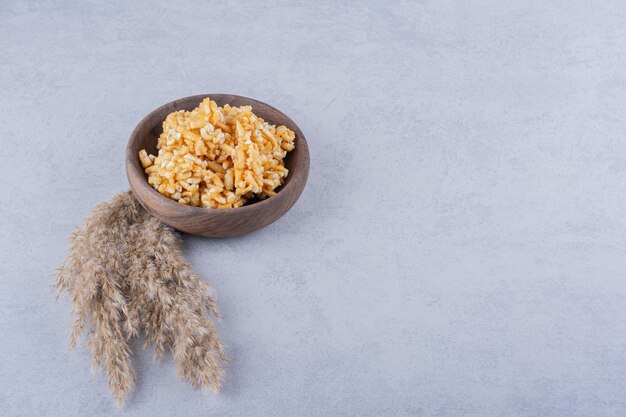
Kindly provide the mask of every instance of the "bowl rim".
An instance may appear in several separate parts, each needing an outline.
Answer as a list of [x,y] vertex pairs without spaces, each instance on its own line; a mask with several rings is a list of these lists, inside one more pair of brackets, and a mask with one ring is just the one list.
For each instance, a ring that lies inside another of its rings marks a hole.
[[[130,134],[126,149],[126,172],[128,177],[131,167],[135,168],[138,164],[130,162],[134,159],[139,160],[138,155],[134,155],[131,149],[138,132],[147,122],[152,115],[179,101],[185,100],[198,99],[198,103],[206,97],[226,96],[251,102],[249,105],[257,104],[271,109],[279,113],[298,129],[299,133],[296,138],[299,139],[298,147],[303,151],[304,160],[306,161],[309,154],[308,145],[305,137],[298,125],[287,115],[275,107],[271,105],[249,97],[239,95],[222,93],[213,93],[188,96],[176,99],[163,104],[151,111],[141,119]],[[261,209],[270,204],[277,202],[277,199],[282,199],[281,195],[286,198],[289,193],[282,193],[297,186],[297,181],[290,181],[286,184],[282,185],[280,191],[275,195],[248,205],[227,209],[199,207],[182,204],[163,195],[156,190],[146,181],[142,181],[140,186],[150,190],[155,195],[159,197],[161,202],[169,206],[174,210],[183,212],[184,210],[189,214],[206,214],[210,212],[217,213],[224,215],[228,213],[241,213]],[[289,176],[295,175],[290,169]],[[139,168],[142,168],[142,164],[138,163]],[[302,168],[308,170],[308,165]],[[308,177],[308,172],[303,173]],[[141,173],[146,173],[141,169]]]

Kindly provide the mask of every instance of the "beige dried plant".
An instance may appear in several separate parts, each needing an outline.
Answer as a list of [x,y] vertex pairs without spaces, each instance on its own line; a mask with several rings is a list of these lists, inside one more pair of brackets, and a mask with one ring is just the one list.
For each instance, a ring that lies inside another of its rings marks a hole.
[[81,335],[87,330],[95,369],[104,368],[116,402],[121,405],[134,386],[135,376],[131,361],[132,351],[129,343],[134,336],[143,335],[147,344],[154,344],[156,358],[169,349],[177,366],[179,376],[204,389],[219,391],[223,375],[224,351],[210,316],[219,317],[211,287],[195,274],[182,255],[180,238],[176,232],[149,214],[129,192],[116,196],[111,202],[98,204],[83,226],[70,236],[70,249],[64,264],[55,271],[57,290],[70,294],[74,320],[69,347],[74,348]]

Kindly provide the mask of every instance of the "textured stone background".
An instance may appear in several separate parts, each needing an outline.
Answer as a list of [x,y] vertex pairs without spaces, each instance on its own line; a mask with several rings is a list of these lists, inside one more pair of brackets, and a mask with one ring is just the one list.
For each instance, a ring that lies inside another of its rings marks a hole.
[[[458,1],[385,2],[267,1],[255,2],[35,1],[0,1],[0,171],[2,198],[0,209],[0,416],[353,416],[624,416],[626,412],[626,221],[626,146],[626,2],[617,1]],[[122,163],[127,137],[137,122],[153,108],[174,98],[206,92],[226,92],[254,97],[277,106],[297,121],[307,136],[312,154],[310,183],[291,213],[265,230],[226,241],[186,237],[186,254],[199,273],[215,286],[224,318],[219,327],[232,361],[222,394],[205,396],[177,379],[171,361],[151,362],[151,350],[137,346],[138,389],[124,411],[114,408],[102,375],[91,376],[88,350],[68,351],[69,299],[53,300],[51,273],[66,253],[65,239],[96,203],[128,188]]]

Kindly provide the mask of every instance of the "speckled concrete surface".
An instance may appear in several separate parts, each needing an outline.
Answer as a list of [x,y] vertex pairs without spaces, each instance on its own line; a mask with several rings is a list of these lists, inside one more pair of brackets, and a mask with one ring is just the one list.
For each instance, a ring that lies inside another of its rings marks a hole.
[[[626,415],[626,221],[626,149],[626,4],[622,1],[450,1],[329,3],[324,1],[203,2],[95,1],[1,1],[0,6],[0,99],[2,203],[0,207],[0,416],[10,416],[622,416]],[[69,300],[54,301],[51,273],[66,253],[65,239],[96,203],[128,188],[122,159],[129,132],[148,111],[175,98],[205,92],[226,92],[254,97],[280,108],[298,122],[308,139],[312,155],[310,183],[295,208],[276,224],[246,237],[222,240],[186,238],[185,252],[199,273],[216,287],[223,316],[219,329],[232,359],[222,394],[206,396],[177,380],[171,361],[151,362],[151,350],[137,346],[138,389],[124,410],[114,408],[102,375],[91,376],[88,350],[68,351]]]

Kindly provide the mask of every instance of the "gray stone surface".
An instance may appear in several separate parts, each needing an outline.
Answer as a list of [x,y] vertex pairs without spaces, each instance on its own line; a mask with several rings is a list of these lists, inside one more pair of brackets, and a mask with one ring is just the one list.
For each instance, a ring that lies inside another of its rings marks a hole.
[[[0,1],[0,171],[2,198],[0,209],[0,416],[569,416],[625,416],[626,371],[626,220],[626,149],[626,3],[620,1],[447,1],[391,2],[261,1],[257,2],[35,1]],[[88,349],[68,351],[69,299],[54,300],[51,273],[66,253],[65,239],[96,203],[128,188],[122,161],[127,138],[136,123],[151,109],[174,98],[206,92],[225,92],[250,96],[275,105],[295,119],[307,136],[312,154],[310,181],[300,201],[281,221],[259,232],[235,239],[214,240],[186,237],[185,252],[197,271],[215,286],[224,317],[219,329],[232,359],[222,394],[206,395],[177,380],[171,361],[152,362],[150,350],[137,346],[138,389],[124,410],[115,409],[102,375],[91,376]]]

